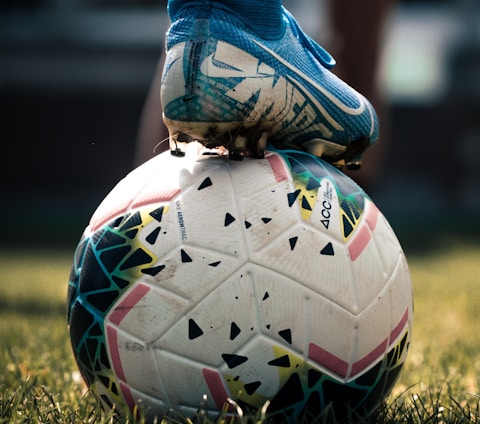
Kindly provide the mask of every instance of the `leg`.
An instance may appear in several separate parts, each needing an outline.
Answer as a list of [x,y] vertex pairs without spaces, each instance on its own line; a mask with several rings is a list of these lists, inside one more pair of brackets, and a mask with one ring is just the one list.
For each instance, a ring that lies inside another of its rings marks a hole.
[[134,166],[138,166],[154,156],[167,150],[169,146],[168,139],[168,132],[163,122],[162,115],[162,111],[160,99],[160,94],[161,76],[164,63],[164,54],[162,54],[158,65],[145,102],[140,119],[139,126],[135,148]]
[[366,152],[364,156],[364,165],[361,170],[347,173],[362,185],[368,186],[375,183],[379,175],[388,144],[388,110],[378,86],[378,68],[385,22],[390,12],[395,0],[369,0],[365,1],[351,0],[331,0],[330,5],[333,33],[331,49],[337,60],[336,73],[349,84],[362,93],[370,100],[379,114],[382,130],[379,144]]

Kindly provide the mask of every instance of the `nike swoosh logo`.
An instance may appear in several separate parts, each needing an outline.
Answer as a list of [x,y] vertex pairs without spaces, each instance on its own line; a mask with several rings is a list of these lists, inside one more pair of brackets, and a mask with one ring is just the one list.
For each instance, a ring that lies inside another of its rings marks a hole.
[[[362,97],[354,91],[358,96],[359,107],[353,108],[348,106],[330,92],[316,82],[303,72],[288,62],[275,52],[255,40],[252,40],[256,45],[268,53],[300,78],[307,82],[320,92],[330,101],[343,112],[352,115],[361,115],[365,110],[366,105]],[[304,91],[308,94],[308,89]]]
[[[215,52],[206,57],[202,62],[200,66],[200,70],[203,74],[213,78],[258,78],[268,76],[273,77],[275,73],[274,69],[264,63],[259,62],[255,57],[245,51],[225,42],[218,41]],[[218,66],[222,64],[225,66]]]
[[[276,78],[276,73],[274,69],[249,53],[235,46],[222,41],[218,41],[215,52],[206,57],[202,62],[200,66],[200,70],[203,74],[213,78],[263,78],[267,77]],[[357,98],[359,105],[357,108],[350,107],[302,71],[291,64],[275,52],[257,41],[252,40],[255,44],[270,55],[293,73],[296,77],[289,75],[285,76],[287,80],[307,97],[333,128],[338,131],[345,131],[342,125],[336,121],[320,102],[317,97],[313,96],[310,90],[305,87],[304,82],[308,83],[320,92],[335,106],[342,112],[352,116],[361,115],[368,106],[361,95],[352,89]],[[368,108],[371,123],[370,128],[370,135],[374,130],[375,125],[372,109]]]

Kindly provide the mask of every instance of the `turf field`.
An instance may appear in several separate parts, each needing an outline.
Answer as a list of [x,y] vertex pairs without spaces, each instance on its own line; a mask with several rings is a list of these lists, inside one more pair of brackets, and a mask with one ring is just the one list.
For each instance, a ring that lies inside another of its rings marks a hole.
[[[452,237],[434,243],[435,249],[406,249],[414,284],[415,304],[415,318],[413,339],[407,363],[383,413],[381,423],[455,423],[480,422],[480,392],[477,377],[480,373],[480,244]],[[73,360],[68,339],[65,316],[65,303],[67,282],[74,247],[65,249],[0,250],[0,423],[76,422],[93,423],[110,423],[112,418],[103,413],[91,395],[86,391]]]

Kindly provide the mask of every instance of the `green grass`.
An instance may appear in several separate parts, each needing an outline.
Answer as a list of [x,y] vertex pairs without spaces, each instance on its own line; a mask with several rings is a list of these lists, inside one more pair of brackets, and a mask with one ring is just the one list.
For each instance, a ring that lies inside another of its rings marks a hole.
[[[0,423],[78,422],[85,423],[112,423],[112,417],[102,412],[95,399],[85,388],[75,365],[69,345],[65,315],[66,288],[73,250],[0,251]],[[415,251],[407,255],[414,283],[415,301],[415,318],[413,339],[407,363],[380,419],[387,423],[457,423],[480,422],[480,393],[476,377],[480,372],[480,267],[477,262],[480,257],[480,245],[453,239],[443,244],[441,249],[427,252]]]

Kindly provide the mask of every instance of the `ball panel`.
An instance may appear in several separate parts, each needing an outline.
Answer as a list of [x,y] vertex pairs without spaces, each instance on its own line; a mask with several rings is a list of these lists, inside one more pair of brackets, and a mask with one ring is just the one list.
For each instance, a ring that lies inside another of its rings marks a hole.
[[[400,246],[396,240],[394,233],[390,230],[388,231],[389,226],[385,225],[385,231],[380,232],[378,231],[374,236],[380,240],[376,240],[376,242],[379,246],[378,250],[382,258],[385,257],[382,261],[387,271],[388,275],[401,274],[404,282],[403,286],[406,292],[411,296],[411,278],[405,256]],[[382,242],[385,242],[385,248],[380,247]],[[385,218],[380,222],[387,224]],[[389,258],[386,257],[390,251]]]
[[134,208],[153,203],[161,202],[167,202],[176,197],[180,189],[178,185],[174,180],[162,178],[165,175],[176,175],[182,167],[178,162],[171,161],[166,155],[160,155],[155,158],[155,161],[149,161],[132,171],[124,178],[117,183],[100,204],[92,216],[89,224],[91,231],[96,231],[115,217],[123,214]]
[[255,195],[260,191],[268,191],[269,189],[278,187],[280,190],[290,186],[289,172],[281,158],[277,155],[272,153],[266,153],[267,161],[255,161],[247,160],[247,161],[228,163],[229,170],[232,176],[233,188],[234,192],[243,198],[248,198]]
[[382,257],[387,256],[397,258],[400,254],[398,243],[394,246],[387,244],[378,243],[377,238],[385,232],[385,228],[380,225],[376,225],[373,229],[369,226],[368,222],[373,220],[380,223],[384,220],[382,215],[371,201],[367,200],[366,203],[365,214],[366,220],[362,222],[350,241],[348,245],[351,261],[352,276],[356,290],[356,312],[359,313],[364,310],[373,302],[378,302],[377,297],[385,287],[394,267],[390,260],[386,264]]
[[168,255],[164,255],[162,260],[158,262],[161,271],[152,276],[143,276],[142,281],[173,293],[182,298],[187,299],[193,304],[203,299],[205,293],[212,291],[241,266],[245,261],[243,258],[229,255],[226,253],[184,244],[183,246],[172,250]]
[[[356,290],[353,284],[352,272],[349,259],[346,253],[345,246],[341,243],[331,239],[321,233],[314,231],[308,225],[295,225],[286,230],[282,235],[269,244],[267,248],[255,255],[256,260],[266,268],[288,277],[298,284],[307,288],[337,303],[346,309],[351,310],[356,303]],[[330,283],[335,280],[335,284]]]
[[356,334],[355,338],[356,342],[352,361],[355,365],[359,361],[367,366],[376,360],[385,353],[388,347],[389,337],[392,326],[399,322],[392,323],[391,320],[389,296],[388,290],[379,294],[376,302],[370,304],[361,314],[356,317],[356,323],[355,328]]
[[[169,405],[163,401],[165,397],[155,396],[151,396],[141,391],[136,389],[129,385],[130,392],[130,396],[134,401],[133,407],[130,410],[133,416],[132,412],[136,412],[136,418],[143,417],[145,418],[145,422],[151,423],[158,422],[159,411],[169,411]],[[189,412],[190,416],[194,414],[195,410]],[[141,421],[139,418],[137,421],[131,420],[135,422]]]
[[240,197],[239,202],[240,210],[244,225],[246,242],[249,249],[250,257],[253,259],[256,254],[261,252],[265,248],[269,246],[272,241],[281,236],[288,230],[292,223],[298,220],[298,210],[287,207],[287,193],[279,187],[272,186],[246,199]]
[[[282,383],[280,373],[282,367],[287,368],[291,366],[290,361],[287,354],[283,353],[282,358],[276,355],[275,349],[282,349],[281,346],[276,346],[269,337],[258,335],[253,338],[233,355],[225,355],[225,362],[220,369],[231,397],[236,398],[249,405],[257,408],[261,408],[267,400],[272,398],[281,386]],[[283,349],[285,353],[287,349]]]
[[[377,251],[384,269],[387,275],[391,275],[397,264],[398,257],[403,255],[402,249],[394,233],[385,217],[380,212],[377,214],[378,218],[375,227],[372,227],[369,222],[372,233],[372,240],[377,246]],[[371,201],[369,204],[376,208]]]
[[413,325],[413,296],[411,279],[406,260],[404,255],[402,253],[398,258],[397,264],[390,278],[388,285],[390,292],[390,312],[392,321],[394,324],[402,322],[405,318],[406,313],[408,316],[406,325],[411,333]]
[[346,379],[348,372],[350,360],[354,354],[355,340],[356,332],[355,331],[356,323],[354,315],[333,302],[325,300],[318,296],[312,296],[311,300],[309,304],[310,309],[309,313],[311,324],[311,332],[308,351],[309,358],[317,363],[320,369],[339,379]]
[[203,292],[203,299],[199,304],[195,305],[186,313],[158,340],[154,343],[153,348],[166,348],[171,352],[216,367],[224,363],[221,354],[234,352],[259,330],[257,323],[257,313],[254,307],[251,274],[247,268],[242,267],[232,275],[226,278],[220,286],[210,292]]
[[[158,377],[157,367],[153,353],[147,344],[138,339],[133,338],[130,334],[124,332],[108,324],[107,331],[108,349],[117,380],[126,387],[130,388],[134,388],[146,395],[159,399],[164,399],[167,393]],[[121,392],[125,392],[124,388]]]
[[[246,256],[241,230],[242,225],[232,186],[229,170],[223,162],[215,161],[215,163],[204,170],[202,166],[193,168],[195,173],[190,179],[191,186],[183,188],[181,195],[175,200],[174,205],[179,225],[181,229],[181,241],[193,245],[207,247],[212,250],[235,256]],[[212,205],[210,207],[200,207],[204,204]]]
[[[177,320],[179,315],[187,311],[189,307],[189,301],[173,294],[139,282],[120,299],[109,315],[106,316],[105,321],[109,321],[116,326],[121,326],[122,330],[130,334],[134,337],[145,342],[150,343],[156,340],[170,328]],[[155,322],[155,326],[150,324]]]
[[309,323],[307,318],[308,310],[306,302],[311,294],[309,290],[303,288],[295,282],[281,274],[259,266],[251,266],[250,273],[253,283],[255,296],[252,300],[256,303],[256,307],[259,331],[268,336],[275,345],[286,347],[300,353],[304,352],[307,341],[309,328]]
[[[222,398],[220,403],[218,391],[220,386],[215,386],[213,394],[209,387],[213,387],[211,381],[205,379],[204,370],[207,369],[218,373],[215,368],[207,366],[198,361],[192,360],[174,353],[155,348],[154,353],[158,367],[160,378],[163,384],[168,390],[168,397],[165,399],[170,406],[189,407],[197,410],[202,403],[207,410],[218,411],[218,407],[217,403],[222,405],[226,402],[226,397]],[[207,395],[205,399],[203,395]]]

